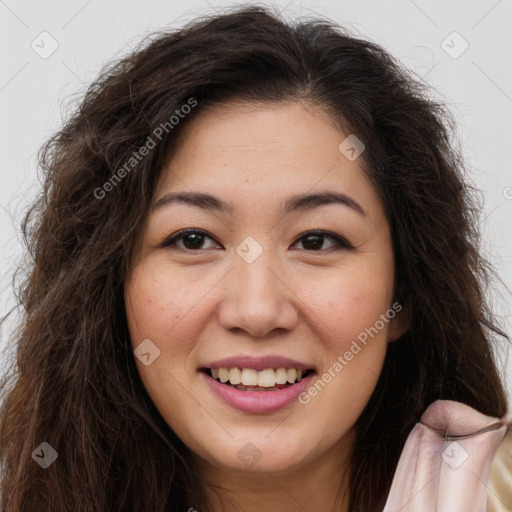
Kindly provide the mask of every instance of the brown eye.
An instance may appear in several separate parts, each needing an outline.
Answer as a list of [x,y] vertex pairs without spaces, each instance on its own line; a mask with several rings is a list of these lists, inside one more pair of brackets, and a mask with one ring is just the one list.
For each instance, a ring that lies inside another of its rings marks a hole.
[[[205,239],[215,240],[203,230],[195,229],[185,229],[173,235],[162,243],[160,247],[175,247],[184,250],[202,250],[212,248],[210,247],[205,247]],[[179,245],[178,242],[182,242],[182,245]]]
[[[215,239],[206,232],[196,228],[182,230],[168,238],[161,244],[161,247],[174,248],[187,251],[202,250],[221,247],[220,244],[216,243]],[[325,231],[316,230],[308,232],[302,235],[294,245],[300,242],[303,244],[303,250],[319,252],[317,251],[337,250],[342,248],[349,249],[354,247],[342,237]],[[326,238],[332,241],[330,247],[324,247]],[[207,246],[207,238],[216,244]]]
[[[343,238],[337,235],[332,234],[324,231],[310,231],[310,232],[303,234],[296,243],[302,240],[304,250],[311,250],[316,251],[323,250],[327,250],[335,248],[344,248],[349,249],[354,247],[350,243]],[[325,239],[334,240],[334,245],[330,247],[323,247]]]

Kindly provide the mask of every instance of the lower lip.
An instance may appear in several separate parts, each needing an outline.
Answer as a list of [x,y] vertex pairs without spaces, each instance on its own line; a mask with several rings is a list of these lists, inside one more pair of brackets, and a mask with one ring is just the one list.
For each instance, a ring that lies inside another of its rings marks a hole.
[[251,392],[239,390],[233,387],[221,383],[217,381],[204,372],[200,372],[202,377],[214,392],[218,396],[229,405],[245,413],[270,413],[278,411],[293,403],[301,393],[305,391],[308,387],[315,374],[316,373],[312,373],[302,379],[301,381],[281,390],[269,391],[253,391]]

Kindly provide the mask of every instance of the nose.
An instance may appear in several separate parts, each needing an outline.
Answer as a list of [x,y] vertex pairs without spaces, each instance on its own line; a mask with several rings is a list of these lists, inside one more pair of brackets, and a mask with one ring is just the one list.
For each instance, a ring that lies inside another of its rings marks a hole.
[[272,264],[264,251],[255,262],[248,263],[241,258],[236,261],[233,269],[226,277],[223,299],[218,308],[218,320],[224,328],[235,332],[241,330],[254,337],[268,337],[273,331],[292,330],[296,327],[298,320],[297,298],[293,292],[291,284],[279,269],[279,265]]

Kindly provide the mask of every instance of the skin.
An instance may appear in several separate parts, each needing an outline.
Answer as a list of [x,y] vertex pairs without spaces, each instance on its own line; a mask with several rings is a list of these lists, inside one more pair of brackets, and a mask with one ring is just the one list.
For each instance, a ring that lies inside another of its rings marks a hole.
[[[165,166],[153,203],[170,191],[204,191],[234,205],[236,215],[208,211],[179,202],[151,212],[125,288],[127,319],[134,350],[146,338],[159,347],[160,355],[148,367],[135,358],[141,380],[163,418],[189,448],[200,472],[214,483],[222,483],[233,503],[224,504],[210,491],[214,512],[249,511],[283,512],[301,510],[346,511],[348,506],[346,465],[354,442],[354,426],[375,388],[390,338],[399,338],[407,328],[402,310],[306,405],[295,402],[277,413],[249,414],[234,409],[219,399],[201,379],[197,369],[209,362],[235,355],[262,356],[276,354],[312,364],[320,377],[344,354],[361,332],[373,325],[393,304],[394,263],[389,224],[379,196],[361,167],[362,157],[350,162],[337,148],[346,136],[318,108],[299,101],[261,106],[237,102],[203,112],[186,126],[178,147]],[[363,208],[365,216],[345,205],[331,204],[282,216],[277,209],[291,195],[329,190],[347,194]],[[184,228],[197,228],[208,232],[197,249],[186,236],[168,247],[160,247],[166,238]],[[263,253],[250,265],[236,253],[236,247],[249,235],[263,248]],[[246,468],[236,455],[250,441],[262,456],[256,464]],[[346,239],[354,248],[346,249],[329,236],[312,241],[303,234],[312,229],[326,230]]]

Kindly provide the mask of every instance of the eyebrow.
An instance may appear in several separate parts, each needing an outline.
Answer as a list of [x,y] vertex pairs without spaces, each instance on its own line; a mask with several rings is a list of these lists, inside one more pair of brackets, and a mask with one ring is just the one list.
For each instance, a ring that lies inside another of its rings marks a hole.
[[[345,194],[329,191],[324,191],[319,193],[309,194],[303,194],[292,196],[283,202],[280,211],[282,215],[287,215],[293,212],[310,210],[328,204],[340,204],[349,207],[362,216],[366,216],[364,209],[353,199]],[[209,194],[200,192],[171,192],[166,194],[156,201],[151,210],[153,212],[177,203],[185,204],[197,207],[207,211],[214,211],[232,216],[235,216],[235,206]]]

